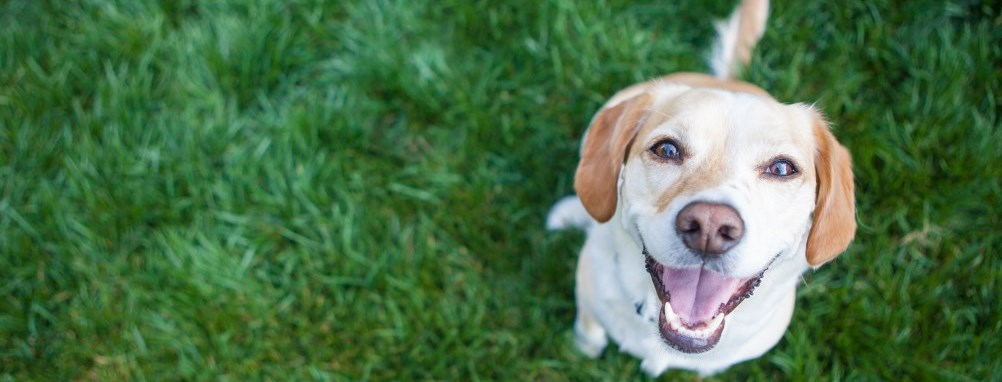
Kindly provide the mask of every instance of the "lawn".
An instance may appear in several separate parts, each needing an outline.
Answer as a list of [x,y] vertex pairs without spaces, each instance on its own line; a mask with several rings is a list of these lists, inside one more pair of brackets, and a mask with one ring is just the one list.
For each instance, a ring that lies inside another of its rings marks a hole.
[[[572,190],[579,139],[596,108],[619,88],[672,71],[706,71],[705,56],[714,33],[709,19],[727,16],[734,1],[441,1],[0,0],[0,380],[645,380],[638,361],[610,346],[599,360],[589,360],[572,348],[573,271],[583,234],[543,230],[548,206]],[[785,102],[813,102],[824,110],[854,158],[860,228],[853,245],[838,260],[804,276],[792,325],[778,346],[759,359],[738,365],[710,380],[988,380],[1002,378],[1002,122],[1002,18],[998,2],[776,1],[768,29],[744,75]],[[670,371],[664,380],[696,380],[692,372]]]

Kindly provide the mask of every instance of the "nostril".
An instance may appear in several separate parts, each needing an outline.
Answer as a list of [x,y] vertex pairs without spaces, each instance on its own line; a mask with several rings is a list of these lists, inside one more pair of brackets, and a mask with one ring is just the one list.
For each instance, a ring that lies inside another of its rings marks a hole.
[[725,225],[718,228],[718,233],[720,237],[728,241],[734,241],[740,239],[741,234],[738,228],[734,226],[729,225]]
[[680,230],[684,233],[698,233],[701,229],[700,223],[695,220],[689,220],[683,224]]

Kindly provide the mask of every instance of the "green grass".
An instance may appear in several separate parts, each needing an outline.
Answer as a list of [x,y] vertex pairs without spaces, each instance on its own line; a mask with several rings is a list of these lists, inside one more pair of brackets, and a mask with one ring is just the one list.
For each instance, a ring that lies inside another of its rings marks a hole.
[[[708,20],[725,16],[734,5],[729,1],[391,1],[75,1],[0,0],[0,380],[644,380],[638,361],[610,347],[597,362],[585,358],[571,347],[573,269],[582,234],[544,232],[542,219],[551,203],[571,191],[579,138],[596,107],[617,89],[667,72],[705,70],[703,59],[714,33]],[[854,244],[837,261],[805,276],[792,326],[777,348],[712,380],[990,380],[1002,376],[1002,220],[1002,127],[1002,18],[999,6],[971,1],[876,2],[776,2],[768,30],[744,76],[787,102],[817,102],[837,127],[836,133],[854,154],[860,228]],[[697,379],[691,372],[671,371],[663,379]]]

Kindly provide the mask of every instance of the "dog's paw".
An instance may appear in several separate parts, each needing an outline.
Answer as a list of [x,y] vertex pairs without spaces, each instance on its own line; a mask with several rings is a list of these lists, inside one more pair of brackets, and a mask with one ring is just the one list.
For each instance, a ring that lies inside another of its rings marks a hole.
[[650,358],[645,358],[641,363],[641,369],[647,374],[651,377],[656,377],[663,373],[668,367],[668,362],[664,359],[657,360]]
[[575,335],[574,342],[576,348],[590,358],[598,358],[604,349],[607,341],[604,339],[598,342],[594,342],[580,335]]
[[602,353],[608,342],[604,329],[600,327],[594,326],[590,328],[586,328],[579,322],[575,324],[574,337],[574,344],[580,351],[590,358],[596,358]]

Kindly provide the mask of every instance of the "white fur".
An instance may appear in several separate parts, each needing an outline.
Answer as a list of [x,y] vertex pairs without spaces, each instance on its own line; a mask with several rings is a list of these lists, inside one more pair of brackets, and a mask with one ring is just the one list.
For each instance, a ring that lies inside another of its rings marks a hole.
[[709,62],[711,72],[715,77],[723,79],[731,78],[736,70],[736,65],[734,57],[738,34],[740,16],[736,9],[727,21],[718,21],[714,23],[718,36],[712,48]]
[[563,198],[554,205],[548,215],[546,227],[549,230],[558,230],[570,228],[577,228],[585,231],[595,223],[588,214],[581,202],[576,196],[568,196]]
[[[591,227],[579,260],[576,291],[579,312],[575,323],[576,343],[585,354],[596,357],[607,344],[607,336],[618,342],[620,350],[642,358],[642,369],[654,376],[669,368],[689,369],[708,376],[739,362],[760,356],[778,342],[789,323],[793,311],[796,282],[808,266],[804,252],[813,208],[815,181],[808,170],[795,180],[779,181],[762,176],[760,165],[781,153],[806,167],[813,164],[814,147],[808,110],[798,105],[783,105],[765,97],[663,83],[649,88],[658,100],[651,106],[652,116],[633,143],[644,149],[665,136],[683,137],[690,156],[682,165],[660,163],[647,157],[647,150],[633,151],[621,173],[618,209],[610,222],[583,224],[586,212],[576,197],[565,198],[554,207],[548,219],[550,227],[582,226]],[[758,289],[726,317],[724,331],[716,347],[702,354],[686,354],[668,347],[661,338],[656,325],[660,304],[644,263],[640,242],[645,242],[651,255],[660,263],[675,266],[698,265],[736,277],[749,277],[768,268]],[[685,251],[672,225],[680,209],[692,201],[724,202],[734,207],[745,221],[746,233],[740,244],[721,258],[705,260]],[[717,159],[713,153],[727,157],[721,182],[704,188],[685,190],[660,213],[655,205],[661,193],[683,177],[700,176],[700,168]],[[657,110],[674,110],[670,117],[658,116]]]

